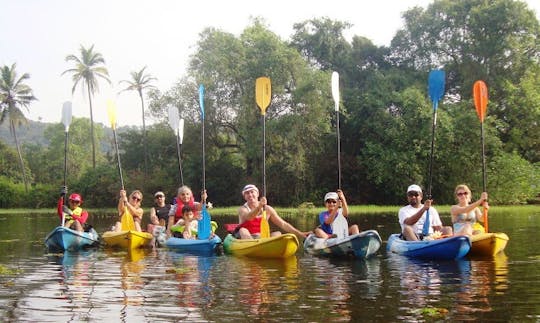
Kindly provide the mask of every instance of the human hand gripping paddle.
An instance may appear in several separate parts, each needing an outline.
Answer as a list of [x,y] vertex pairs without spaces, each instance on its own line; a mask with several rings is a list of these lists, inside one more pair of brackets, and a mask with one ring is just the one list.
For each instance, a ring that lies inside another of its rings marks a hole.
[[174,106],[170,106],[168,110],[169,124],[175,134],[177,147],[178,162],[181,185],[182,187],[184,184],[181,159],[181,148],[183,140],[184,124],[184,119],[179,119],[178,109]]
[[[121,167],[121,163],[120,158],[118,145],[116,131],[117,115],[117,111],[115,103],[111,100],[107,100],[107,111],[113,134],[117,159],[118,168],[121,185],[122,190],[125,190],[124,184]],[[121,223],[122,231],[131,231],[135,230],[135,226],[133,218],[127,206],[124,207],[124,212],[121,217]]]
[[[331,78],[331,89],[332,95],[334,102],[334,106],[336,114],[336,123],[337,145],[337,153],[338,175],[338,187],[341,191],[341,175],[340,142],[340,135],[339,112],[340,93],[339,88],[339,76],[338,72],[333,71]],[[336,234],[338,238],[344,238],[348,236],[348,221],[343,215],[339,207],[337,211],[338,213],[332,223],[332,231]]]
[[[205,87],[201,84],[199,87],[199,99],[201,114],[201,125],[202,157],[202,168],[203,186],[202,195],[206,197],[205,178],[205,155],[204,122],[205,118],[204,99]],[[197,235],[199,240],[209,239],[211,231],[211,219],[207,209],[206,198],[203,198],[202,202],[202,218],[198,222],[198,233]]]
[[[63,103],[62,114],[62,122],[64,126],[65,132],[64,158],[64,174],[63,183],[65,189],[67,186],[67,161],[68,141],[68,137],[69,127],[71,123],[72,119],[72,102],[68,101]],[[65,220],[65,214],[62,210],[62,216],[61,225],[64,226]],[[66,197],[68,193],[66,191],[63,200],[63,206],[67,205],[67,201]]]
[[[488,90],[485,82],[479,80],[474,83],[473,88],[473,95],[475,108],[481,125],[481,138],[482,162],[483,184],[483,192],[487,192],[487,179],[486,168],[485,155],[484,134],[484,130],[483,125],[484,119],[487,113],[488,95]],[[488,233],[488,208],[483,207],[483,212],[484,228],[486,233]]]
[[[266,77],[260,77],[256,79],[256,102],[261,112],[263,128],[263,141],[262,148],[263,156],[262,160],[263,166],[263,192],[262,196],[266,197],[266,184],[265,161],[265,153],[266,149],[265,140],[265,118],[266,110],[270,104],[271,98],[271,82],[270,78]],[[261,226],[260,230],[261,238],[270,238],[270,230],[268,221],[266,217],[266,210],[263,206],[263,215],[261,221]]]
[[[431,147],[430,154],[429,175],[429,179],[427,199],[432,200],[432,178],[433,160],[434,152],[435,132],[437,116],[438,101],[443,97],[445,90],[445,72],[442,70],[433,70],[429,72],[428,83],[428,88],[429,96],[432,102],[433,106],[433,117],[432,130]],[[429,234],[430,222],[429,208],[426,212],[426,218],[423,227],[422,233],[425,237]]]

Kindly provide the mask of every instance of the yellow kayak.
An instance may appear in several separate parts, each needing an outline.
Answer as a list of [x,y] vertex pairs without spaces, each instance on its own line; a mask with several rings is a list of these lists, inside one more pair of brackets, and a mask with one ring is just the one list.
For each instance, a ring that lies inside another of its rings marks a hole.
[[470,236],[470,238],[472,245],[468,255],[481,256],[493,256],[504,250],[510,238],[504,233],[481,233]]
[[295,254],[298,248],[299,243],[297,237],[293,234],[283,234],[275,237],[255,239],[236,239],[230,234],[228,234],[223,242],[224,251],[229,254],[240,256],[263,258],[286,258]]
[[102,238],[107,246],[116,247],[127,249],[133,249],[146,246],[149,246],[153,238],[153,235],[147,232],[142,232],[130,230],[128,231],[108,231],[102,234]]

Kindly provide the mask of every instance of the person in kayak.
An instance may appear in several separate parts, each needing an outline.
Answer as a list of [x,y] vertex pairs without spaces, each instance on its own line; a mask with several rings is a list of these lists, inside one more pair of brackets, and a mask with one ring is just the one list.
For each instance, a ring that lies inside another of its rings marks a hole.
[[424,204],[422,204],[423,193],[419,185],[414,184],[407,187],[407,197],[409,205],[401,208],[398,214],[399,220],[402,230],[402,238],[409,241],[414,241],[423,240],[424,237],[422,233],[427,211],[429,210],[429,235],[433,234],[436,231],[440,231],[442,236],[452,235],[452,228],[448,226],[443,227],[443,225],[436,209],[431,206],[433,201],[430,199],[426,200]]
[[[196,202],[195,203],[192,191],[188,186],[184,185],[179,187],[176,198],[176,203],[171,206],[169,213],[167,229],[167,237],[174,236],[181,238],[184,230],[184,221],[182,213],[183,206],[189,206],[193,213],[193,220],[200,220],[200,212],[202,209],[202,203]],[[202,202],[206,201],[207,197],[206,190],[201,195]],[[191,228],[197,231],[197,221],[193,221]]]
[[452,206],[450,210],[451,214],[454,232],[455,235],[465,235],[470,236],[475,234],[484,233],[485,231],[483,227],[479,222],[483,222],[483,216],[479,206],[482,205],[487,208],[489,208],[487,200],[488,196],[487,192],[481,192],[481,198],[471,204],[472,194],[470,188],[464,184],[460,184],[455,188],[454,193],[458,202],[458,204]]
[[[273,223],[281,229],[289,233],[293,233],[300,238],[304,238],[311,232],[302,232],[281,218],[277,213],[274,208],[267,204],[267,200],[264,196],[259,199],[259,190],[254,184],[247,184],[242,191],[242,195],[246,203],[241,206],[238,210],[239,220],[239,224],[236,228],[233,233],[236,238],[243,239],[255,239],[260,238],[260,226],[264,207],[268,221]],[[275,236],[282,235],[280,231],[271,232],[271,236]]]
[[58,201],[57,208],[57,212],[61,219],[64,218],[64,226],[69,228],[80,232],[84,232],[84,225],[88,218],[88,212],[82,209],[81,207],[83,200],[81,195],[77,193],[73,193],[69,196],[68,201],[68,206],[64,206],[64,198],[67,193],[67,187],[62,187],[60,197]]
[[[320,225],[314,230],[315,235],[319,238],[327,239],[336,237],[333,231],[332,224],[340,212],[346,219],[348,216],[348,207],[346,199],[342,190],[339,189],[335,192],[329,192],[325,195],[324,200],[327,210],[320,213],[319,218]],[[348,231],[350,236],[351,235],[360,233],[358,225],[354,224],[349,227]],[[344,229],[345,233],[346,231],[345,227]]]
[[[132,191],[128,198],[127,193],[125,190],[120,190],[118,206],[119,215],[121,218],[126,210],[130,213],[133,219],[135,226],[135,231],[142,232],[141,225],[142,219],[144,211],[141,206],[143,195],[141,191],[137,190]],[[119,220],[115,225],[113,230],[118,232],[122,231],[122,225]]]

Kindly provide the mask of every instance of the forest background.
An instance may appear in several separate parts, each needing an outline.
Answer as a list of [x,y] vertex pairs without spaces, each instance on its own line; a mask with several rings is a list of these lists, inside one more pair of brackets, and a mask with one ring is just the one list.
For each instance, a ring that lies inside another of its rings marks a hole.
[[[322,17],[297,23],[290,39],[281,39],[257,18],[238,35],[210,27],[202,31],[188,69],[169,90],[152,87],[152,74],[144,69],[133,73],[125,88],[140,93],[141,104],[131,110],[154,122],[150,126],[117,128],[123,176],[127,190],[140,189],[145,195],[144,205],[151,206],[153,193],[161,189],[171,198],[180,184],[176,137],[168,124],[168,109],[174,106],[185,121],[183,142],[181,146],[183,182],[199,193],[203,185],[201,122],[198,91],[199,84],[205,85],[205,183],[211,201],[218,207],[242,204],[241,189],[247,182],[262,186],[262,118],[255,101],[255,79],[266,75],[272,80],[272,102],[266,113],[266,173],[267,195],[271,205],[294,206],[307,201],[321,204],[325,192],[337,189],[338,179],[336,120],[330,85],[331,72],[340,73],[340,130],[342,185],[350,204],[404,204],[406,187],[413,183],[428,187],[433,109],[427,93],[427,77],[432,68],[446,71],[446,94],[439,104],[433,160],[432,194],[438,204],[454,203],[453,191],[456,184],[467,183],[477,196],[482,189],[482,159],[480,125],[472,99],[472,85],[477,80],[485,80],[489,91],[488,113],[484,123],[488,191],[492,204],[520,204],[537,200],[540,189],[540,29],[538,19],[525,3],[511,0],[459,1],[439,0],[424,9],[417,7],[404,12],[404,27],[395,34],[390,46],[376,46],[367,38],[355,35],[350,42],[343,35],[351,24]],[[24,115],[34,99],[30,88],[23,86],[27,73],[16,73],[16,65],[3,67],[0,88],[0,208],[54,206],[64,179],[64,125],[27,121]],[[67,183],[70,192],[80,192],[85,200],[85,207],[110,207],[115,205],[120,184],[111,125],[95,124],[88,118],[74,118],[69,129]],[[74,83],[74,87],[106,81],[108,67],[96,48],[81,46],[80,60],[93,64],[66,66],[66,74],[83,77],[83,66],[94,72],[93,78]],[[91,141],[98,144],[94,153]],[[92,88],[87,91],[91,102]]]

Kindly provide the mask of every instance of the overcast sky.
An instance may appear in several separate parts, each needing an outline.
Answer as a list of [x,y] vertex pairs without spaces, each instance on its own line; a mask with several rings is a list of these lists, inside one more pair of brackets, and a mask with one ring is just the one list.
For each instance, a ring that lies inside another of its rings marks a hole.
[[[237,35],[251,23],[250,17],[263,17],[270,29],[284,39],[288,39],[293,34],[293,24],[312,18],[325,17],[336,20],[348,21],[354,25],[347,36],[356,35],[365,36],[378,45],[388,45],[395,33],[402,25],[401,13],[414,6],[426,7],[433,1],[425,0],[324,1],[318,0],[227,1],[221,0],[191,1],[183,0],[155,0],[149,1],[123,0],[0,0],[0,65],[10,65],[16,62],[18,74],[29,73],[31,77],[27,82],[33,89],[38,100],[30,106],[30,113],[25,112],[28,118],[48,122],[60,122],[62,104],[66,101],[73,101],[73,116],[78,117],[89,117],[89,108],[87,100],[78,88],[72,96],[72,81],[69,75],[60,76],[62,72],[73,66],[64,59],[69,54],[79,55],[79,46],[91,46],[105,58],[112,85],[100,81],[100,93],[94,97],[94,120],[108,125],[105,101],[111,97],[118,105],[118,125],[142,125],[140,102],[136,93],[131,91],[116,95],[123,87],[117,82],[130,79],[130,71],[137,71],[147,65],[146,71],[158,79],[154,84],[162,91],[166,91],[180,78],[184,76],[189,58],[193,52],[200,32],[206,27],[214,27]],[[533,9],[539,18],[540,0],[528,0],[529,7]]]

